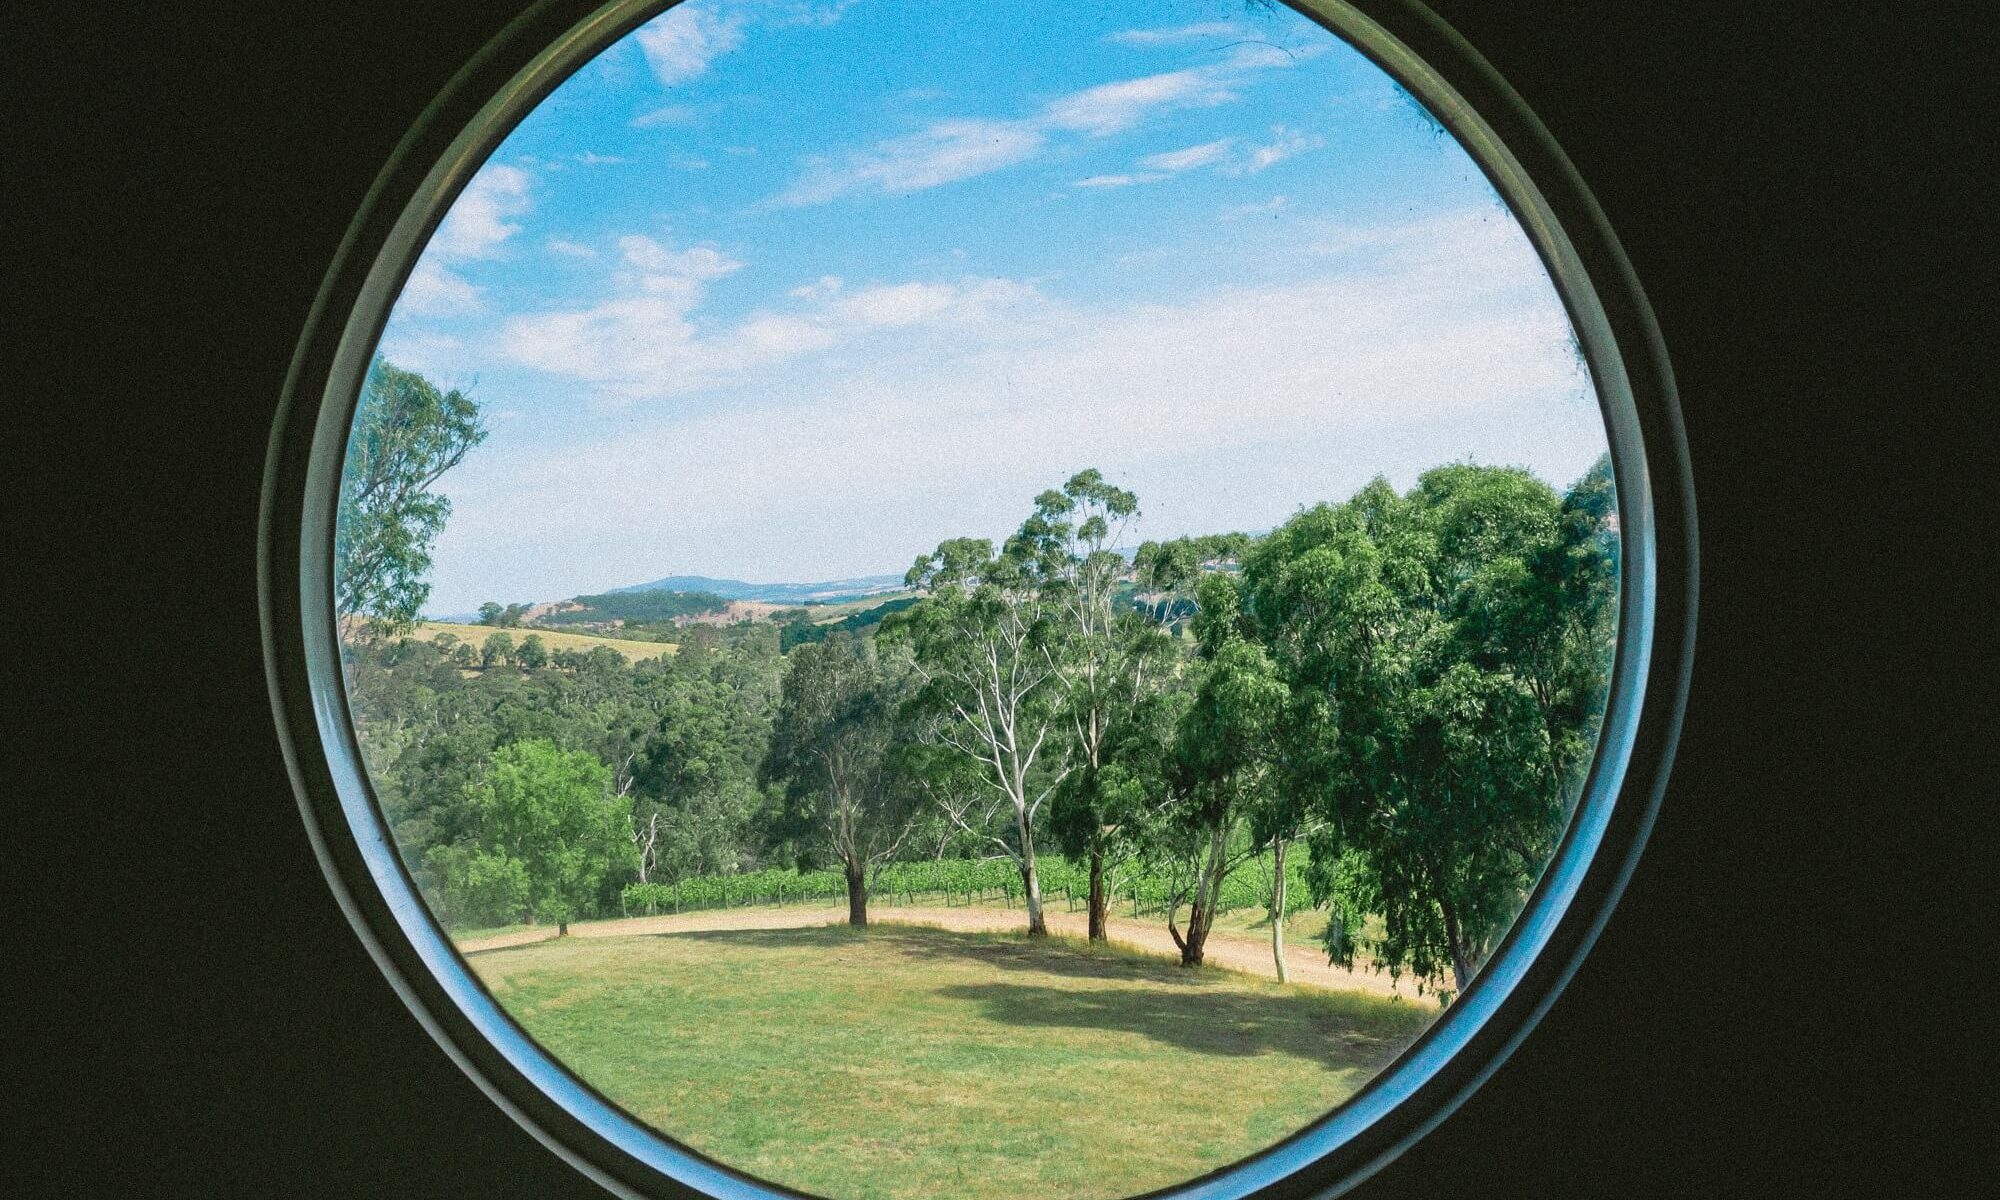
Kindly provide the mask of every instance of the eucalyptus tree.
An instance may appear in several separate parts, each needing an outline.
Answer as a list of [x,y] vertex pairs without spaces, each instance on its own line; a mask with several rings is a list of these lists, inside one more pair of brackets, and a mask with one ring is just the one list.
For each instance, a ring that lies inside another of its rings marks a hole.
[[515,648],[511,634],[504,632],[498,632],[488,635],[483,643],[481,653],[481,666],[488,667],[505,664],[514,657]]
[[[1312,836],[1318,897],[1382,914],[1385,933],[1373,950],[1391,971],[1409,970],[1428,984],[1463,989],[1535,880],[1560,829],[1564,808],[1563,753],[1579,744],[1574,714],[1542,706],[1533,672],[1538,661],[1571,692],[1587,688],[1589,674],[1549,659],[1557,639],[1538,635],[1571,618],[1536,598],[1535,570],[1559,542],[1561,506],[1552,490],[1523,471],[1456,464],[1427,472],[1407,497],[1378,479],[1345,503],[1306,510],[1261,541],[1245,563],[1246,605],[1290,692],[1278,738],[1287,785],[1323,824]],[[1349,961],[1355,947],[1346,920],[1329,924],[1328,952]],[[1347,866],[1338,882],[1319,863]]]
[[450,499],[431,491],[436,482],[487,436],[476,402],[455,389],[445,393],[419,374],[400,368],[377,356],[365,376],[343,465],[335,537],[334,600],[343,640],[399,633],[410,628],[429,596],[430,549],[451,512]]
[[1016,539],[1035,563],[1045,598],[1062,620],[1061,653],[1053,655],[1075,767],[1051,800],[1051,827],[1064,850],[1088,865],[1088,936],[1093,941],[1107,941],[1108,870],[1135,852],[1130,825],[1144,796],[1130,786],[1132,773],[1112,763],[1114,745],[1137,748],[1125,729],[1147,697],[1171,677],[1176,658],[1173,643],[1159,624],[1119,598],[1133,570],[1117,548],[1127,527],[1140,516],[1136,495],[1112,485],[1094,468],[1077,473],[1061,489],[1043,492]]
[[526,636],[516,651],[516,658],[520,666],[529,669],[538,669],[548,665],[549,656],[546,646],[539,635],[530,633]]
[[1064,610],[1047,595],[1033,545],[1016,536],[996,555],[989,539],[953,538],[917,559],[905,578],[907,586],[928,591],[918,604],[885,620],[881,637],[907,644],[920,686],[910,708],[921,718],[920,736],[965,758],[995,808],[1007,811],[1010,838],[997,836],[961,816],[956,818],[969,835],[986,838],[1014,861],[1022,880],[1029,935],[1046,935],[1036,858],[1035,830],[1043,806],[1073,768],[1067,715],[1063,703],[1061,658],[1067,627]]
[[1253,637],[1239,610],[1237,582],[1225,574],[1211,574],[1202,579],[1197,592],[1200,610],[1192,623],[1200,654],[1199,681],[1177,726],[1172,754],[1176,801],[1167,822],[1167,838],[1192,868],[1186,897],[1190,906],[1185,934],[1175,926],[1173,901],[1169,903],[1168,930],[1188,967],[1200,965],[1227,875],[1264,846],[1243,834],[1249,812],[1267,805],[1276,780],[1273,738],[1288,691],[1268,653]]
[[769,828],[774,839],[805,843],[811,851],[828,851],[841,863],[847,887],[850,925],[865,926],[868,883],[872,872],[896,855],[915,829],[919,792],[900,776],[895,750],[900,735],[901,672],[838,634],[822,642],[801,644],[790,653],[768,751],[760,767],[760,779],[782,785],[782,808]]

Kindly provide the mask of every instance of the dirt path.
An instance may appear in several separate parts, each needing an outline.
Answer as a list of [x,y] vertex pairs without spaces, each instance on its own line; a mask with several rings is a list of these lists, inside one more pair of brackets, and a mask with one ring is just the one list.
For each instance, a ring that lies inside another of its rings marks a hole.
[[[578,937],[620,937],[721,930],[798,928],[844,922],[847,915],[844,903],[834,906],[760,906],[673,915],[581,922],[570,925],[570,935]],[[983,932],[1018,930],[1026,924],[1021,910],[982,906],[956,907],[889,905],[878,900],[870,905],[871,920],[930,925],[954,931]],[[1413,986],[1394,985],[1385,973],[1345,970],[1329,965],[1317,946],[1287,944],[1287,962],[1291,981],[1334,990],[1353,990],[1417,1001]],[[1268,939],[1215,930],[1206,944],[1206,959],[1210,963],[1264,978],[1276,978]],[[1162,922],[1112,916],[1107,925],[1112,942],[1178,960],[1178,952]],[[532,929],[457,943],[461,952],[468,953],[524,945],[553,938],[553,929]],[[1044,910],[1051,932],[1082,938],[1088,934],[1087,914]]]

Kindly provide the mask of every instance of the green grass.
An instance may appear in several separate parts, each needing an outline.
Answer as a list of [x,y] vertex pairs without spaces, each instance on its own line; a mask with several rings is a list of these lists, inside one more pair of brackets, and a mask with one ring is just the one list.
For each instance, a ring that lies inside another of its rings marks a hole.
[[558,631],[536,627],[514,627],[503,629],[487,626],[422,621],[418,627],[418,638],[433,641],[439,633],[449,633],[479,649],[487,637],[496,632],[507,632],[517,647],[531,634],[539,636],[548,651],[563,649],[586,652],[600,646],[609,646],[631,661],[678,653],[678,644],[621,639]]
[[1276,984],[1213,968],[1189,971],[1153,956],[1075,942],[880,924],[555,941],[471,955],[472,966],[510,1013],[581,1077],[631,1113],[697,1150],[766,1179],[841,1200],[1124,1196],[1182,1181],[1265,1147],[1342,1102],[1401,1050],[1436,1013],[1430,1006]]

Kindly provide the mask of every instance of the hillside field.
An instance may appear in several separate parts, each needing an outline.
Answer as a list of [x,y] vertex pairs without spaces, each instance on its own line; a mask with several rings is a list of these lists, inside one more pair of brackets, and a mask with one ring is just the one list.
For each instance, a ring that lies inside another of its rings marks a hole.
[[494,632],[509,633],[517,646],[530,634],[537,635],[551,652],[562,648],[586,653],[599,646],[608,646],[633,662],[677,653],[678,646],[673,644],[609,638],[563,632],[537,627],[519,627],[500,629],[489,626],[434,622],[423,622],[418,625],[418,635],[425,640],[434,640],[440,633],[449,633],[477,648]]
[[715,929],[618,938],[572,937],[469,954],[473,969],[511,1015],[580,1077],[637,1117],[701,1152],[768,1180],[839,1200],[999,1200],[1026,1195],[1073,1200],[1130,1196],[1218,1168],[1273,1143],[1346,1100],[1422,1031],[1436,1007],[1372,995],[1274,983],[1211,967],[1189,971],[1159,957],[1072,940],[878,923],[860,931],[843,925],[772,929]]

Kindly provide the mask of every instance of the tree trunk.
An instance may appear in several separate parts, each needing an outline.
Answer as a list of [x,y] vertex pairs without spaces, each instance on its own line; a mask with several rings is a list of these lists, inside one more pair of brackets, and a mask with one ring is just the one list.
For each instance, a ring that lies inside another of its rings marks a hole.
[[1284,941],[1286,906],[1286,884],[1285,863],[1286,841],[1281,838],[1274,840],[1274,877],[1271,906],[1272,947],[1277,980],[1281,983],[1288,983],[1288,971],[1284,950]]
[[1205,940],[1213,919],[1213,912],[1205,899],[1197,899],[1190,907],[1186,933],[1180,939],[1182,951],[1181,966],[1194,967],[1203,965]]
[[558,938],[567,936],[568,932],[568,922],[563,919],[559,919],[557,936]]
[[1197,877],[1185,935],[1176,939],[1181,945],[1183,967],[1202,966],[1206,938],[1211,929],[1219,899],[1221,879],[1225,863],[1225,830],[1219,827],[1211,831],[1207,858]]
[[1441,903],[1440,908],[1444,921],[1452,958],[1455,995],[1462,995],[1473,973],[1468,950],[1464,943],[1461,927],[1454,907],[1448,903]]
[[1108,942],[1107,919],[1107,897],[1104,876],[1104,851],[1100,848],[1094,848],[1090,855],[1088,910],[1088,939],[1094,942]]
[[867,923],[866,903],[867,904],[865,868],[850,861],[845,869],[849,911],[849,925],[855,927],[865,927]]
[[1025,808],[1017,808],[1017,829],[1021,850],[1019,865],[1028,917],[1028,936],[1046,936],[1048,932],[1043,914],[1033,836]]

